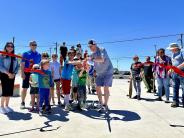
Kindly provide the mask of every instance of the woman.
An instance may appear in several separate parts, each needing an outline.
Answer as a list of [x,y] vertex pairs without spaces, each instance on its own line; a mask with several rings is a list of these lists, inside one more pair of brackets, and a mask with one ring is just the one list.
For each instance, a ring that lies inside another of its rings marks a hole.
[[[9,55],[1,55],[0,58],[0,66],[1,78],[2,92],[1,103],[0,112],[1,114],[5,114],[11,112],[13,112],[13,108],[12,110],[9,106],[9,101],[11,96],[13,96],[14,83],[15,79],[15,75],[17,74],[19,67],[18,61],[17,58],[8,56]],[[7,42],[5,46],[4,51],[10,54],[14,54],[14,44],[11,42]]]
[[143,65],[140,61],[139,63],[139,58],[138,56],[134,56],[133,59],[134,63],[132,64],[130,70],[131,68],[131,77],[133,80],[133,84],[136,92],[136,96],[133,97],[133,99],[141,100],[141,83],[142,77],[141,73],[143,69]]

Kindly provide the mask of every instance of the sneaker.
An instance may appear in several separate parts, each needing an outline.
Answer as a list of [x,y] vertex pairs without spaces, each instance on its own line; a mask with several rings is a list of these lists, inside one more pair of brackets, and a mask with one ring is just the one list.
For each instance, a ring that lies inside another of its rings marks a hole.
[[163,101],[161,97],[159,97],[155,100],[159,101]]
[[13,112],[13,108],[12,110],[11,108],[7,106],[8,107],[5,107],[6,112],[8,113]]
[[106,111],[106,109],[103,105],[98,111],[98,112],[103,113],[107,112]]
[[137,100],[141,100],[141,98],[139,94],[137,97]]
[[43,116],[44,114],[43,115],[43,110],[40,110],[39,112],[39,116]]
[[170,103],[170,101],[168,99],[164,102],[166,103]]
[[180,106],[174,102],[171,104],[171,107],[175,108]]
[[21,109],[25,109],[25,102],[22,102],[20,108]]
[[0,114],[6,114],[7,112],[4,107],[0,107]]
[[67,111],[71,111],[72,110],[72,106],[71,108],[70,104],[66,105],[65,104],[65,109],[63,110]]
[[34,110],[34,108],[30,108],[29,111],[29,112],[33,112]]
[[75,100],[71,103],[75,105],[78,104],[77,100]]
[[58,106],[61,106],[61,101],[59,101],[58,104]]
[[137,95],[132,98],[133,99],[137,99]]

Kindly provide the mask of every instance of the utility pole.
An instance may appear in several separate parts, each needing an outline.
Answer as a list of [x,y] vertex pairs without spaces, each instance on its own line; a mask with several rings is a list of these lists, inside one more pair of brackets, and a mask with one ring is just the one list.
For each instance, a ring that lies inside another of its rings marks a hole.
[[117,57],[117,68],[119,71],[119,59]]
[[180,37],[181,49],[183,48],[183,34],[181,34]]
[[52,55],[52,48],[50,46],[50,59]]
[[55,51],[57,55],[58,52],[58,43],[56,41],[55,46]]
[[12,40],[13,44],[15,43],[15,38],[14,36]]

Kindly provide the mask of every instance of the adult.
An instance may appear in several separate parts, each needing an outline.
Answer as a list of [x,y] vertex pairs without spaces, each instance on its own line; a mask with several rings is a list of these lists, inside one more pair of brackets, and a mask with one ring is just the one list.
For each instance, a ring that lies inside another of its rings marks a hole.
[[130,68],[131,72],[131,78],[133,81],[134,88],[136,92],[136,95],[132,98],[134,99],[141,100],[141,85],[142,77],[141,73],[143,68],[143,64],[139,61],[139,57],[138,56],[134,56],[133,58],[134,64],[133,62]]
[[[1,102],[0,113],[4,114],[12,111],[14,110],[9,107],[9,101],[11,96],[13,96],[14,85],[15,77],[15,76],[18,72],[19,67],[18,60],[17,58],[8,56],[9,55],[1,55],[0,58],[0,67],[1,77],[2,93]],[[7,42],[5,46],[4,51],[11,54],[14,54],[15,50],[14,49],[14,44],[11,42]]]
[[27,90],[29,87],[29,83],[30,73],[25,72],[24,69],[27,68],[32,68],[31,66],[34,64],[40,64],[41,60],[41,54],[36,51],[37,45],[36,41],[31,41],[29,44],[30,50],[22,54],[24,55],[22,56],[23,58],[21,62],[21,76],[23,80],[22,87],[21,98],[22,102],[21,100],[21,104],[20,108],[23,109],[25,108],[25,100],[27,92]]
[[63,62],[65,62],[67,54],[68,48],[67,50],[66,43],[64,41],[63,44],[60,48],[60,62],[61,66],[63,66]]
[[170,91],[169,87],[170,79],[168,73],[168,72],[165,67],[158,65],[161,64],[165,65],[165,66],[173,64],[171,62],[170,56],[169,58],[166,54],[165,56],[165,50],[162,48],[161,47],[158,51],[158,55],[155,60],[155,64],[154,69],[155,74],[154,76],[156,77],[158,86],[158,96],[157,100],[160,101],[162,101],[162,96],[163,88],[164,88],[166,96],[166,100],[165,103],[169,103],[169,99]]
[[143,80],[147,89],[148,94],[149,93],[154,92],[155,94],[155,87],[154,89],[155,85],[153,83],[154,79],[153,78],[153,66],[154,66],[153,62],[152,62],[150,57],[148,55],[146,58],[146,62],[144,62],[143,71],[144,71],[144,75]]
[[[94,63],[94,67],[96,71],[96,89],[98,97],[100,104],[100,110],[98,111],[103,111],[108,109],[108,102],[110,93],[109,91],[109,87],[112,87],[113,73],[113,66],[109,57],[105,49],[103,48],[99,48],[94,40],[91,40],[88,42],[89,46],[89,47],[92,52],[91,59]],[[101,88],[103,87],[104,89],[104,101],[103,103],[102,96],[102,92]]]
[[[182,104],[184,108],[184,78],[178,74],[177,74],[173,72],[172,71],[171,78],[172,76],[173,86],[173,104],[172,102],[171,107],[178,107],[179,105],[179,90],[181,84],[182,92]],[[183,55],[184,56],[182,52],[181,53],[181,49],[177,43],[171,43],[167,49],[169,49],[172,53],[172,65],[177,67],[183,71],[184,71],[184,59]]]

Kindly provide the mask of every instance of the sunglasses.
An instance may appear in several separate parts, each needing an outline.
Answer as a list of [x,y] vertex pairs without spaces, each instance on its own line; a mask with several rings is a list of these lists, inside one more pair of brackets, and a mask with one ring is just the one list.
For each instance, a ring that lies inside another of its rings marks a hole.
[[15,48],[11,45],[8,45],[7,48]]
[[35,46],[36,48],[37,44],[33,44],[30,46]]

